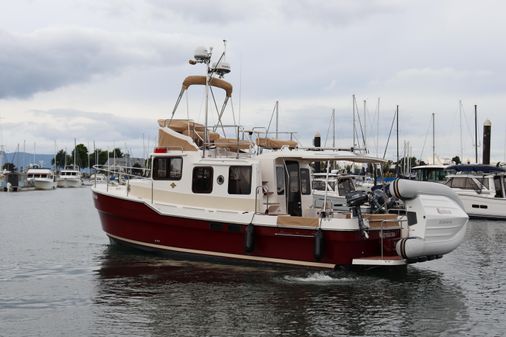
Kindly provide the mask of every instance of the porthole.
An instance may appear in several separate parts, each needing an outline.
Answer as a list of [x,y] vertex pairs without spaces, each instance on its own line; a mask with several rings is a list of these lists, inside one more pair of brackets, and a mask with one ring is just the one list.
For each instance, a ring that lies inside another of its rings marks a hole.
[[223,175],[219,175],[217,178],[217,182],[220,186],[221,185],[224,183],[224,179],[225,180]]

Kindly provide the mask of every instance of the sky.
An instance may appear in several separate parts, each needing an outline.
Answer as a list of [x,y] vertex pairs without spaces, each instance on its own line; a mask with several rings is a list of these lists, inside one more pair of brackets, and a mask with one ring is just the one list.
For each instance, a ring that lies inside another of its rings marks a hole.
[[[8,153],[25,147],[26,152],[53,153],[55,148],[72,149],[75,140],[91,148],[111,149],[117,146],[136,157],[144,154],[156,143],[157,119],[170,117],[185,76],[204,74],[204,66],[188,64],[198,46],[213,47],[213,59],[217,60],[226,46],[226,60],[233,70],[224,78],[234,85],[232,105],[226,112],[227,124],[235,121],[248,128],[268,126],[275,102],[279,100],[279,131],[296,131],[296,138],[304,146],[309,146],[318,131],[327,147],[332,145],[331,112],[336,109],[336,147],[353,146],[353,98],[355,94],[368,149],[372,155],[383,156],[395,110],[399,106],[400,155],[407,149],[416,157],[432,161],[432,113],[435,117],[435,150],[438,157],[449,158],[458,155],[474,161],[474,106],[477,105],[480,161],[482,124],[488,118],[492,123],[492,161],[506,161],[506,26],[504,1],[432,0],[415,1],[403,0],[214,0],[18,0],[0,2],[0,143]],[[191,88],[175,113],[175,118],[204,119],[204,96],[202,88]],[[390,160],[396,157],[395,128],[385,154]],[[210,121],[216,122],[216,111],[210,110]],[[217,104],[221,105],[222,93],[216,91]]]

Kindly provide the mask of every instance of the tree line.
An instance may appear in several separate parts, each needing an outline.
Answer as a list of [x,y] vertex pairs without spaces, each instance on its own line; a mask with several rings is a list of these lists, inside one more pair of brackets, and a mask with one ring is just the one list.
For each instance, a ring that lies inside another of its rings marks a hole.
[[[70,165],[74,163],[74,154],[76,157],[76,164],[81,168],[93,167],[95,165],[103,165],[107,162],[108,158],[123,158],[124,154],[118,147],[109,152],[108,150],[96,149],[95,151],[89,152],[87,147],[83,144],[78,144],[69,154],[63,149],[59,150],[51,161],[51,165],[54,166],[56,161],[56,168],[63,168],[67,165]],[[8,162],[3,165],[1,169],[13,172],[17,170],[16,166],[12,162]]]
[[116,148],[109,152],[107,150],[97,149],[92,152],[88,152],[87,147],[83,144],[78,144],[75,148],[71,153],[66,153],[66,151],[62,149],[57,152],[55,158],[52,158],[51,165],[55,165],[56,160],[56,168],[62,168],[66,165],[74,164],[74,155],[76,159],[76,164],[81,168],[93,167],[95,165],[103,165],[107,162],[108,158],[123,158],[124,155],[120,149]]

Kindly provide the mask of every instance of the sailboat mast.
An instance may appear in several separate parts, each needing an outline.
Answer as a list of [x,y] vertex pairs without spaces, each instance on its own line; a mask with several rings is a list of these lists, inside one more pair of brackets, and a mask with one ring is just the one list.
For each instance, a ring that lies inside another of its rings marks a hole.
[[278,135],[279,129],[278,130],[279,114],[279,101],[276,101],[275,107],[275,111],[276,121],[275,119],[276,127],[276,137],[274,138],[278,139]]
[[399,105],[397,105],[396,110],[396,129],[397,147],[397,155],[396,172],[397,177],[399,174]]
[[461,162],[463,159],[463,146],[462,129],[462,100],[459,100],[459,115],[460,133],[460,156]]
[[333,140],[332,147],[334,148],[336,147],[335,142],[335,109],[333,109],[332,111],[332,115],[333,131]]
[[377,106],[377,117],[376,121],[377,126],[376,133],[376,155],[378,158],[379,154],[379,122],[380,104],[380,97],[378,97]]
[[474,105],[475,111],[475,163],[478,163],[478,147],[477,124],[477,105]]
[[76,138],[74,138],[74,153],[73,160],[74,170],[76,166]]
[[366,100],[363,101],[364,109],[364,143],[364,147],[366,154],[367,152],[367,143],[366,145],[367,139],[367,122],[366,105]]
[[432,164],[435,165],[435,113],[432,113],[433,134],[432,147],[433,152],[432,159]]
[[356,101],[355,99],[355,95],[352,95],[353,103],[353,135],[353,147],[357,146],[356,145],[356,141],[355,136],[356,132],[355,119],[355,105]]

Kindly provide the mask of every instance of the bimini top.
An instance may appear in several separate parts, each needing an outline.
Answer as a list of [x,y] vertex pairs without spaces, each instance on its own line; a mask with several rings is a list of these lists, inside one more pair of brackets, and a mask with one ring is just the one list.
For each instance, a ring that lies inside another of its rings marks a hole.
[[439,170],[447,169],[448,167],[448,165],[419,165],[421,166],[417,166],[410,168],[413,170],[431,169],[437,170],[441,169]]
[[347,161],[361,163],[375,163],[379,164],[388,162],[386,160],[379,158],[355,153],[350,151],[318,151],[299,149],[283,151],[285,150],[269,152],[265,152],[260,155],[265,157],[269,156],[286,159],[298,159],[308,161]]
[[506,170],[503,168],[497,166],[478,164],[461,164],[457,165],[448,166],[445,171],[460,173],[489,173],[506,172]]

